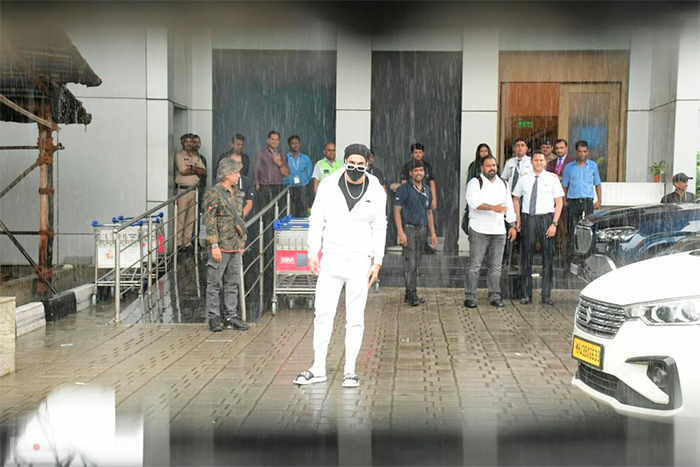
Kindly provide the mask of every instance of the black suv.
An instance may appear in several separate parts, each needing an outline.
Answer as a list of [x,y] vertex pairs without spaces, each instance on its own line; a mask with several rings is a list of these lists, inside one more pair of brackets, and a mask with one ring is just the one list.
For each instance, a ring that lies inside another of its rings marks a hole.
[[570,269],[573,274],[587,281],[591,281],[610,271],[632,263],[653,257],[677,252],[677,242],[681,242],[685,251],[688,242],[697,242],[697,236],[700,232],[700,204],[694,204],[663,204],[601,210],[580,221],[575,230],[575,253]]

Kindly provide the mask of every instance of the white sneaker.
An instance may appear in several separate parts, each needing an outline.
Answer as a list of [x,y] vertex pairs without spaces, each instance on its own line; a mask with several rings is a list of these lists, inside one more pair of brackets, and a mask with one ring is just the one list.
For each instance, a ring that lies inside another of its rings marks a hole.
[[323,382],[327,381],[327,376],[315,376],[309,371],[303,371],[294,379],[293,383],[299,385],[305,385]]
[[342,385],[342,387],[347,388],[354,388],[359,387],[360,384],[358,376],[354,373],[346,373],[343,378]]

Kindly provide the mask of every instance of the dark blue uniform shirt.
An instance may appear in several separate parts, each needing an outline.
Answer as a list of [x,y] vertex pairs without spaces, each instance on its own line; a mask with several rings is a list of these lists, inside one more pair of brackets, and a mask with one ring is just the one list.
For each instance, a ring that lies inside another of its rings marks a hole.
[[423,182],[422,190],[418,191],[412,180],[411,180],[397,188],[394,205],[402,207],[401,214],[403,225],[428,226],[427,212],[432,202],[432,194],[427,182]]

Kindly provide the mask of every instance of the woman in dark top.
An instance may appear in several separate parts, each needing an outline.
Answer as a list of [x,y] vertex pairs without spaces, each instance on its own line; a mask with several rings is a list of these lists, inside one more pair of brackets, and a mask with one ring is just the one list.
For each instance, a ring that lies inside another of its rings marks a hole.
[[[482,143],[477,146],[476,150],[475,159],[468,168],[467,177],[467,183],[473,178],[475,178],[481,175],[481,159],[482,159],[488,156],[492,156],[492,152],[488,144]],[[500,177],[500,169],[498,174]]]

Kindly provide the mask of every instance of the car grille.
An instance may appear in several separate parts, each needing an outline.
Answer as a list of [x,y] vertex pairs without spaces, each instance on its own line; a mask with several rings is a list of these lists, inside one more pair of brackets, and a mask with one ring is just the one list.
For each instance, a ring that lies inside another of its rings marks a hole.
[[614,337],[625,320],[624,309],[621,307],[595,302],[581,297],[576,310],[576,323],[579,328],[591,334],[607,338]]
[[593,241],[593,233],[590,228],[586,227],[577,226],[575,230],[575,249],[577,253],[582,254],[587,254],[590,252]]
[[620,381],[617,377],[592,368],[582,363],[579,363],[578,378],[586,385],[599,392],[614,398]]

